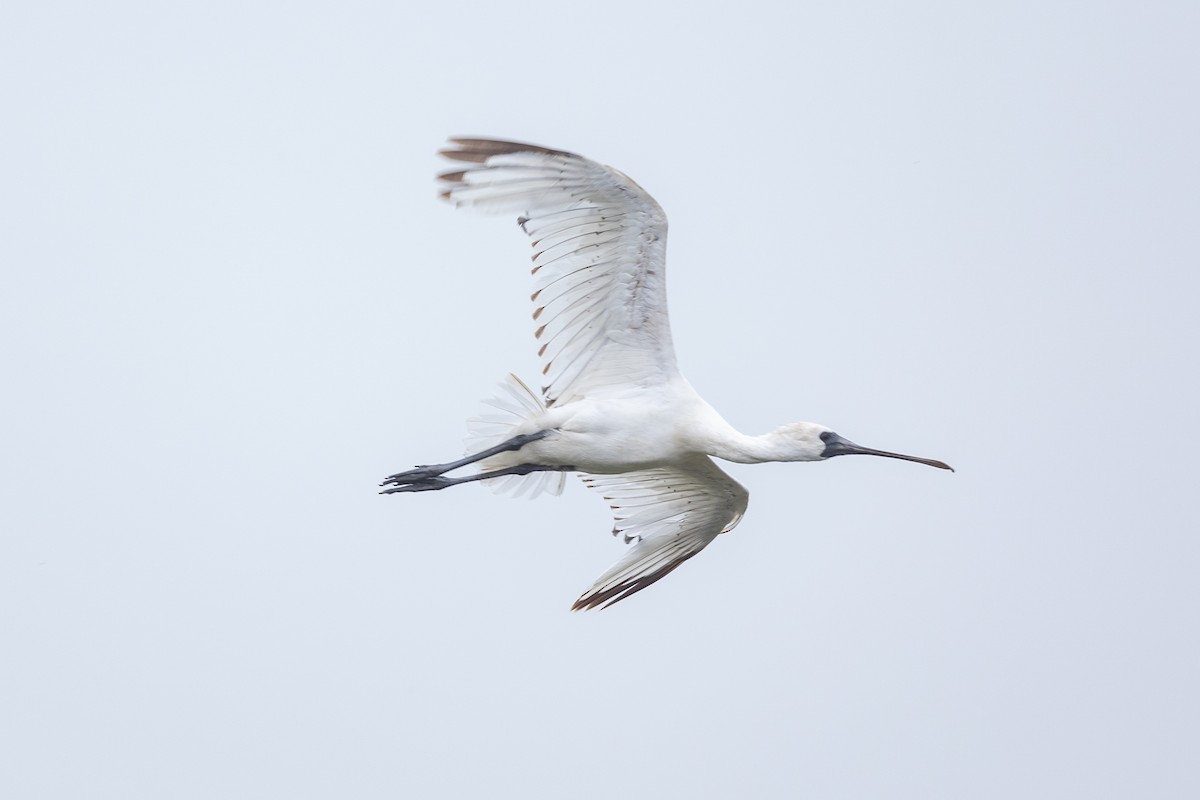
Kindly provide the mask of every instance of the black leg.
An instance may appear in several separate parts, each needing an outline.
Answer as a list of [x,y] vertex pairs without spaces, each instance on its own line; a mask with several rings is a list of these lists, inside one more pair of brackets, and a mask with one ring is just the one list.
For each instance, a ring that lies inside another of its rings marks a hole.
[[531,464],[523,464],[498,470],[457,478],[447,478],[440,475],[431,475],[410,481],[400,482],[390,488],[383,490],[381,494],[438,490],[452,486],[481,480],[509,475],[524,475],[539,471],[576,471],[573,466],[550,466]]
[[[527,444],[545,437],[550,431],[544,430],[538,432],[516,436],[482,452],[470,455],[456,461],[434,465],[420,465],[413,469],[389,476],[381,485],[396,484],[398,487],[405,484],[417,484],[427,482],[457,468],[485,459],[503,452],[515,451]],[[443,484],[428,488],[444,488]],[[418,491],[415,489],[408,489],[404,491]],[[453,485],[451,482],[444,485]]]

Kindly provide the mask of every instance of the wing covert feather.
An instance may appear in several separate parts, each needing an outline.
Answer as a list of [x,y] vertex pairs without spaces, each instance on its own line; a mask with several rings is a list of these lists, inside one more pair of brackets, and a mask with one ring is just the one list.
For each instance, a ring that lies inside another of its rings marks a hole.
[[534,318],[539,357],[543,365],[542,393],[548,405],[589,394],[664,383],[677,373],[667,312],[665,277],[666,215],[649,194],[621,172],[571,153],[521,143],[487,139],[453,138],[441,155],[472,167],[442,174],[443,196],[458,206],[470,206],[492,212],[520,214],[518,222],[532,240]]

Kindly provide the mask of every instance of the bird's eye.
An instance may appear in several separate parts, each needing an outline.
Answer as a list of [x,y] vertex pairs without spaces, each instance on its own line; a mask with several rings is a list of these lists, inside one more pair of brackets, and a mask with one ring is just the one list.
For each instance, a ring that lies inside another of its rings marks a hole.
[[834,435],[833,432],[827,431],[820,433],[819,438],[824,442],[828,442],[830,438]]

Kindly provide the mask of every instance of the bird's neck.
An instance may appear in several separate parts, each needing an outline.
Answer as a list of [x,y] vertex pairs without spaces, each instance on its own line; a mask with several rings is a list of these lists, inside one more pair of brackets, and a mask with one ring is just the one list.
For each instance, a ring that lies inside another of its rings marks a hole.
[[708,452],[712,456],[733,462],[750,464],[788,460],[787,455],[783,450],[780,439],[775,432],[755,436],[743,434],[731,428],[726,434],[713,442]]

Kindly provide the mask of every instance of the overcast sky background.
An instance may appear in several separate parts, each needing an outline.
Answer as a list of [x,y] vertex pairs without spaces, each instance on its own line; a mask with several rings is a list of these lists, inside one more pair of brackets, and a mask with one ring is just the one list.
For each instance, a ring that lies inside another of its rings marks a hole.
[[[7,3],[0,12],[0,343],[4,375],[0,478],[0,795],[9,798],[461,797],[1188,798],[1200,796],[1200,514],[1197,509],[1200,165],[1200,10],[1180,3],[701,3],[303,3]],[[572,614],[568,605],[620,554],[605,504],[572,480],[564,497],[514,501],[477,487],[413,496],[377,496],[385,474],[459,454],[464,423],[504,373],[537,374],[528,303],[528,243],[510,220],[454,211],[435,199],[436,148],[453,133],[517,138],[582,153],[622,169],[657,197],[671,218],[669,296],[680,365],[697,389],[737,427],[756,434],[793,420],[821,421],[860,443],[948,460],[957,474],[879,458],[727,468],[752,494],[745,521],[665,581],[604,613]]]

